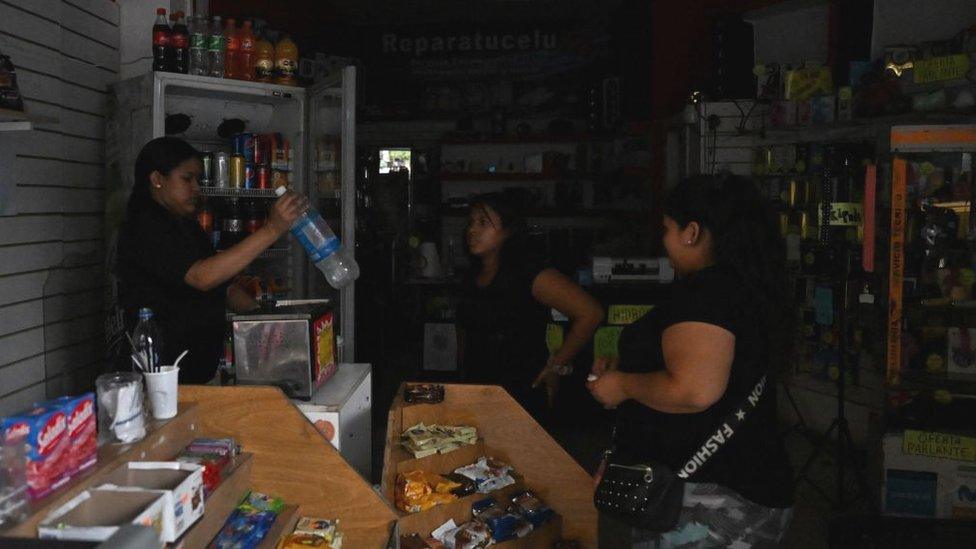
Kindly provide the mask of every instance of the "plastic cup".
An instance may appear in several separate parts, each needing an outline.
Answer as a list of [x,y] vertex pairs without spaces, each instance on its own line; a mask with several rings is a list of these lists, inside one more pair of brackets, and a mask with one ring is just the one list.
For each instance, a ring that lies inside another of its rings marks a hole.
[[161,366],[159,373],[143,373],[145,380],[151,411],[154,418],[159,419],[169,419],[177,415],[178,393],[178,376],[179,368],[172,366]]
[[143,378],[138,372],[114,372],[101,375],[96,379],[99,442],[131,443],[142,439],[146,434],[145,411],[143,391]]

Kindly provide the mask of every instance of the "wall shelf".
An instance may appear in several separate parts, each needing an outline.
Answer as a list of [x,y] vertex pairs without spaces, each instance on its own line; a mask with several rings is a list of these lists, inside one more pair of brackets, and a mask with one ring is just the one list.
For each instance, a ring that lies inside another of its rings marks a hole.
[[[576,210],[562,210],[550,208],[551,209],[527,209],[523,213],[526,218],[533,219],[541,219],[545,218],[560,219],[592,218],[597,219],[623,219],[634,220],[643,218],[650,213],[633,210],[586,209]],[[445,207],[441,209],[441,214],[446,217],[467,217],[468,213],[467,208],[453,208]]]
[[588,173],[564,173],[560,174],[542,173],[500,172],[485,172],[483,173],[443,173],[439,176],[442,182],[475,181],[496,181],[500,182],[511,181],[550,181],[571,180],[588,179],[590,180],[599,178],[600,174]]
[[452,135],[441,141],[442,145],[502,145],[535,143],[550,144],[581,143],[595,141],[608,141],[613,139],[614,135],[610,133],[573,133],[569,134],[531,134],[523,136],[513,135],[494,136],[490,135]]
[[25,112],[6,109],[0,109],[0,131],[27,131],[32,130],[35,120]]

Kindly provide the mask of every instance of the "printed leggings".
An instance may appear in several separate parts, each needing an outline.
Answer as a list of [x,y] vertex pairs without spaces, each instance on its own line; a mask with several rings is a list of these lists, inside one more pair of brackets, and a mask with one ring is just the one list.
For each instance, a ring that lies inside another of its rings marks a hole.
[[711,483],[686,483],[684,489],[684,499],[677,526],[672,531],[661,533],[636,529],[603,514],[599,515],[599,548],[604,549],[692,549],[707,548],[762,549],[779,547],[792,519],[792,508],[768,508],[749,501],[733,490]]

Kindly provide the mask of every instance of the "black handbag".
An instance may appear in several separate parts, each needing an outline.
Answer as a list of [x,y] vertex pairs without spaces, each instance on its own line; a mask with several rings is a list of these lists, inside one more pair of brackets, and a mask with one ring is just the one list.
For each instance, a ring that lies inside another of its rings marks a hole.
[[655,461],[634,464],[622,463],[615,459],[615,452],[613,448],[605,452],[602,478],[594,493],[594,503],[599,512],[616,519],[632,527],[647,531],[664,532],[673,530],[677,524],[683,503],[684,485],[725,444],[730,440],[738,426],[744,422],[752,409],[756,408],[764,391],[767,377],[763,375],[740,406],[730,411],[713,435],[709,437],[679,471],[674,471],[665,464]]

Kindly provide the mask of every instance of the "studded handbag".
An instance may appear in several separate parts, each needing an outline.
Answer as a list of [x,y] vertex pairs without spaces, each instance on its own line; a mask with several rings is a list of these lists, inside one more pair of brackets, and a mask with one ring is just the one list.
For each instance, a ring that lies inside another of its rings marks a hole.
[[763,375],[739,407],[731,409],[717,429],[702,444],[699,450],[677,472],[665,464],[655,461],[632,464],[619,462],[613,447],[604,453],[603,475],[594,493],[594,503],[599,512],[614,518],[632,527],[647,531],[664,532],[672,530],[677,525],[683,503],[684,483],[703,467],[708,460],[724,446],[748,416],[750,411],[757,407],[765,388],[767,376]]

